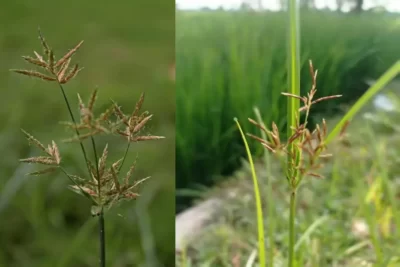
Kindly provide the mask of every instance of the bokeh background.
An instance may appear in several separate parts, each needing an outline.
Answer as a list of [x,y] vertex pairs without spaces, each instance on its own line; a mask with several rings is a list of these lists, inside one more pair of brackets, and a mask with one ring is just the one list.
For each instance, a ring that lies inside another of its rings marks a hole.
[[[240,158],[245,155],[241,139],[233,122],[233,117],[238,117],[241,122],[254,115],[252,107],[257,106],[261,111],[266,124],[276,121],[282,130],[285,126],[286,99],[280,96],[280,92],[287,90],[287,20],[288,14],[284,11],[288,1],[242,1],[238,0],[224,1],[191,1],[177,1],[177,63],[177,183],[177,212],[190,205],[190,201],[209,187],[225,179],[241,166]],[[368,82],[376,79],[397,60],[400,50],[398,45],[400,29],[397,1],[360,1],[302,0],[300,25],[301,31],[301,86],[303,95],[311,86],[308,64],[310,58],[319,72],[317,84],[319,95],[343,94],[342,98],[315,106],[312,118],[339,114],[345,106],[357,100],[369,86]],[[254,142],[250,144],[255,153],[263,152]],[[256,129],[248,125],[249,132]]]
[[[0,147],[2,158],[0,162],[0,261],[1,267],[44,266],[96,266],[98,261],[98,243],[97,220],[90,217],[90,202],[66,189],[68,182],[62,175],[31,177],[24,174],[34,170],[35,166],[19,164],[18,159],[36,155],[37,150],[29,145],[19,129],[25,129],[44,143],[58,141],[62,155],[69,163],[68,170],[83,174],[85,170],[79,144],[61,144],[60,140],[71,135],[57,122],[70,120],[60,92],[56,85],[9,72],[11,68],[31,68],[20,56],[33,55],[33,51],[42,52],[37,31],[38,25],[57,56],[61,56],[81,40],[86,41],[73,60],[85,68],[73,81],[65,86],[77,116],[78,110],[76,93],[80,93],[83,99],[87,99],[94,88],[99,88],[98,99],[95,110],[102,110],[108,107],[111,99],[119,103],[127,113],[131,112],[142,91],[146,96],[143,108],[154,114],[147,131],[153,134],[166,136],[165,140],[133,145],[126,163],[131,163],[138,157],[135,179],[152,176],[150,181],[142,187],[142,197],[136,201],[125,203],[111,210],[106,215],[107,266],[119,267],[128,266],[174,266],[175,164],[175,96],[174,83],[171,76],[171,67],[175,60],[175,3],[171,1],[76,1],[16,1],[3,2],[0,9],[0,129]],[[109,142],[111,160],[119,159],[123,154],[126,145],[118,138],[97,138],[99,151]]]

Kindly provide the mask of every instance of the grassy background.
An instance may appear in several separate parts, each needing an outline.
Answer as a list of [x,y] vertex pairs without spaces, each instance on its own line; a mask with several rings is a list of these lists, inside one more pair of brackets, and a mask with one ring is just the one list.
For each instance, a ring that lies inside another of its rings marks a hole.
[[[324,166],[322,173],[325,179],[306,178],[298,193],[296,226],[298,232],[296,249],[298,257],[297,266],[333,266],[337,267],[382,266],[396,267],[400,265],[399,235],[398,226],[400,221],[399,206],[400,191],[399,167],[398,163],[400,158],[399,149],[400,143],[398,122],[400,115],[400,81],[393,83],[385,89],[391,99],[395,101],[395,112],[384,112],[376,108],[371,103],[364,108],[360,115],[356,116],[348,128],[346,140],[350,146],[336,141],[329,146],[329,150],[334,156],[333,160]],[[254,197],[250,169],[245,166],[221,185],[208,192],[204,197],[217,196],[223,200],[223,209],[214,217],[213,222],[196,241],[188,244],[185,258],[177,258],[177,266],[245,266],[257,248],[256,217]],[[266,230],[273,226],[273,240],[266,239],[267,250],[274,243],[274,267],[287,266],[287,227],[289,212],[289,196],[287,183],[278,162],[272,158],[270,166],[260,159],[256,161],[257,175],[261,184],[263,201],[267,202],[266,182],[270,180],[273,191],[273,216],[266,215],[264,219]],[[335,124],[340,118],[335,116],[328,121],[328,127]],[[379,260],[382,265],[375,265]]]
[[[287,14],[279,12],[275,13],[231,12],[216,11],[212,12],[177,12],[177,83],[176,87],[177,99],[177,149],[177,189],[198,188],[211,185],[223,175],[228,175],[238,168],[240,158],[244,153],[241,140],[232,119],[237,116],[240,121],[245,121],[252,113],[253,106],[259,107],[267,125],[275,120],[281,128],[285,127],[286,99],[280,96],[280,92],[287,90],[286,80],[287,70],[286,44],[287,30],[285,22]],[[324,11],[301,13],[301,36],[302,92],[309,90],[311,83],[307,61],[311,58],[319,73],[317,81],[318,95],[344,94],[341,99],[327,102],[315,106],[313,115],[334,114],[361,95],[368,87],[364,81],[377,78],[392,64],[396,61],[400,51],[398,44],[400,31],[399,17],[395,15],[364,13],[358,16]],[[183,193],[178,199],[177,211],[188,204],[187,190],[179,190]],[[252,144],[253,151],[261,151]]]
[[[136,145],[132,147],[127,163],[131,163],[139,155],[135,178],[150,176],[154,178],[143,187],[143,197],[136,201],[123,204],[106,215],[107,265],[115,267],[130,266],[172,266],[174,262],[174,241],[175,181],[175,97],[174,85],[168,76],[168,68],[174,62],[175,6],[174,1],[118,1],[79,1],[57,2],[45,0],[32,2],[17,0],[3,5],[0,11],[0,122],[0,146],[2,157],[0,165],[0,266],[78,266],[96,266],[98,253],[97,220],[90,218],[90,205],[85,199],[72,193],[65,188],[68,182],[63,176],[29,177],[24,175],[35,167],[18,163],[18,159],[33,155],[38,151],[30,148],[19,128],[23,128],[45,143],[60,140],[70,135],[57,121],[70,120],[57,85],[9,73],[8,68],[26,68],[22,55],[32,55],[34,50],[41,52],[40,42],[37,38],[38,25],[59,57],[82,39],[86,41],[74,60],[85,68],[78,77],[66,86],[67,94],[78,112],[76,95],[78,91],[85,100],[95,87],[100,88],[96,109],[101,110],[108,106],[110,98],[115,99],[129,114],[142,91],[146,93],[144,108],[154,114],[148,130],[153,134],[167,136],[164,141]],[[78,144],[60,145],[61,153],[70,164],[68,170],[84,174],[85,169]],[[106,137],[97,140],[101,150],[108,141],[112,160],[121,157],[125,147],[123,141]]]

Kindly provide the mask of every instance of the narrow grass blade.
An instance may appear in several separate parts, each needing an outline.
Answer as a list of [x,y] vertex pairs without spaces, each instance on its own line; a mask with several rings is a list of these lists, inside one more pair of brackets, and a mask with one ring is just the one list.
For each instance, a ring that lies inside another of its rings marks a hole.
[[308,239],[309,239],[312,233],[330,217],[326,216],[323,216],[318,219],[312,224],[309,227],[302,235],[295,245],[295,251],[297,251],[302,244]]
[[399,60],[377,80],[377,82],[370,87],[367,91],[350,109],[336,125],[332,131],[329,134],[325,140],[326,144],[330,143],[340,132],[343,126],[356,115],[357,112],[366,105],[369,100],[380,91],[391,81],[400,73],[400,60]]
[[257,216],[258,239],[259,259],[259,266],[266,266],[265,250],[264,229],[263,215],[261,198],[260,191],[253,161],[252,155],[244,133],[236,117],[234,120],[236,123],[239,130],[244,143],[251,168],[252,176],[254,187],[254,193],[256,202]]

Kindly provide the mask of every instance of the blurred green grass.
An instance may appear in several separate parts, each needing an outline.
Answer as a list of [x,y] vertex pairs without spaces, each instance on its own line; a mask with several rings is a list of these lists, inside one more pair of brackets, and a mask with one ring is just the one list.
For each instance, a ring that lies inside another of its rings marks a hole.
[[[399,214],[400,182],[399,171],[400,149],[399,127],[400,109],[400,80],[390,84],[385,90],[395,109],[388,112],[369,103],[352,121],[346,131],[347,145],[336,141],[330,144],[328,149],[333,155],[332,161],[325,164],[322,169],[323,179],[313,178],[305,178],[304,183],[299,190],[296,224],[299,242],[296,247],[298,258],[297,266],[335,266],[339,267],[380,266],[397,267],[400,263]],[[247,163],[224,182],[202,196],[207,199],[216,197],[222,200],[222,209],[217,212],[211,224],[193,241],[187,245],[187,258],[177,258],[177,266],[245,266],[250,260],[252,254],[257,252],[257,228],[255,202],[250,167]],[[273,216],[265,215],[265,227],[274,226],[273,239],[266,238],[267,250],[274,243],[274,267],[287,266],[287,229],[289,197],[287,185],[284,174],[277,159],[272,157],[269,165],[261,158],[256,161],[257,176],[261,185],[263,202],[267,211],[267,200],[273,199]],[[329,130],[340,120],[342,116],[334,116],[327,120]],[[272,196],[268,196],[267,184],[271,180]],[[257,254],[254,263],[248,266],[258,266]]]
[[[182,197],[178,197],[178,210],[187,205],[188,198],[184,197],[184,189],[211,185],[240,166],[240,159],[244,154],[244,149],[232,119],[237,116],[240,121],[246,121],[252,114],[253,106],[259,106],[267,126],[274,120],[282,130],[285,126],[286,99],[280,97],[280,93],[287,90],[286,44],[287,28],[285,23],[287,14],[280,12],[226,12],[222,11],[204,12],[183,12],[177,12],[177,82],[176,86],[177,102],[177,137],[176,141],[177,167],[177,189],[182,192]],[[301,89],[303,94],[311,87],[311,80],[307,61],[311,59],[318,70],[317,86],[319,95],[343,94],[342,98],[315,106],[312,118],[316,118],[321,115],[332,115],[343,110],[344,106],[356,100],[368,87],[365,80],[377,78],[398,59],[399,54],[400,18],[395,15],[388,15],[365,13],[357,16],[323,11],[302,13],[301,26]],[[251,142],[252,151],[261,152],[260,148]]]
[[[153,134],[167,136],[164,141],[133,145],[126,163],[131,163],[139,155],[135,178],[141,178],[150,175],[154,178],[143,188],[143,197],[135,202],[126,203],[106,215],[106,235],[109,266],[170,266],[174,265],[175,163],[175,96],[174,83],[168,78],[168,69],[175,59],[175,2],[158,0],[156,4],[148,1],[73,1],[59,2],[45,0],[37,2],[15,1],[9,2],[0,9],[0,93],[0,148],[3,155],[0,166],[0,266],[95,266],[97,262],[98,245],[96,220],[91,219],[89,202],[65,189],[68,182],[64,177],[27,177],[23,175],[31,170],[29,165],[18,165],[18,159],[34,154],[19,129],[23,128],[45,143],[54,139],[58,141],[70,135],[57,121],[70,120],[58,88],[53,84],[9,73],[9,68],[26,68],[22,55],[32,55],[33,50],[41,52],[37,31],[38,25],[58,57],[81,40],[86,41],[74,59],[85,69],[65,89],[77,112],[77,92],[86,99],[96,86],[99,90],[97,109],[101,110],[108,106],[111,98],[119,103],[128,114],[132,110],[141,92],[145,92],[146,96],[143,108],[154,114],[148,130]],[[72,170],[81,173],[85,171],[78,144],[67,145],[63,144],[60,149]],[[110,144],[112,159],[120,158],[125,147],[123,142],[108,138],[98,139],[99,150],[103,148],[106,142]]]

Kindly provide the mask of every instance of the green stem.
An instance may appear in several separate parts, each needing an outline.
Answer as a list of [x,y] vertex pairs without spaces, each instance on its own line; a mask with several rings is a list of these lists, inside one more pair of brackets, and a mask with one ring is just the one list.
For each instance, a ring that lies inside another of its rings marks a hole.
[[103,209],[102,209],[99,215],[99,231],[100,249],[100,259],[99,261],[100,267],[104,267],[106,266],[105,261],[106,263],[106,259],[105,240],[105,229],[104,216]]
[[[69,112],[71,119],[74,124],[76,133],[79,139],[80,144],[81,148],[86,164],[89,173],[89,177],[91,177],[91,172],[88,159],[87,154],[82,141],[80,139],[80,134],[77,128],[77,124],[71,108],[71,106],[67,97],[64,89],[62,85],[58,82],[59,87],[61,91]],[[105,242],[104,213],[102,208],[99,217],[99,227],[100,249],[100,267],[105,267]],[[95,138],[91,137],[92,145],[94,153],[95,158],[95,162],[98,180],[98,193],[99,199],[101,202],[100,195],[100,190],[101,186],[100,181],[98,165],[98,159],[97,152],[94,139]]]
[[293,267],[295,261],[294,257],[295,237],[295,218],[296,198],[296,192],[294,189],[291,193],[290,198],[290,208],[289,227],[289,254],[288,267]]
[[64,89],[62,85],[58,82],[59,87],[61,91],[66,104],[72,121],[74,124],[76,133],[78,137],[83,155],[85,160],[86,165],[89,173],[89,177],[91,177],[91,173],[89,163],[88,165],[88,160],[86,151],[82,142],[80,139],[80,134],[78,129],[77,128],[77,124],[72,111],[69,101],[67,97]]
[[129,141],[125,151],[122,162],[119,168],[119,172],[121,170],[127,156],[130,146],[131,143]]
[[97,184],[98,182],[98,201],[101,206],[101,210],[99,214],[99,231],[100,251],[100,257],[99,261],[100,267],[105,267],[106,259],[105,235],[104,211],[102,206],[101,191],[101,178],[99,172],[98,156],[95,141],[93,136],[91,136],[91,141],[95,159],[96,165],[96,171],[98,179]]

